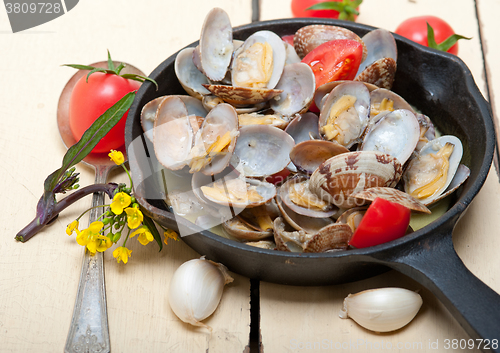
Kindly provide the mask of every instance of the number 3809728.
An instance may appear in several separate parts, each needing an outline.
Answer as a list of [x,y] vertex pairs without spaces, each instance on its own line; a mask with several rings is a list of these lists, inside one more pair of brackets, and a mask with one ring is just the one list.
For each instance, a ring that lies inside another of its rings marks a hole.
[[59,13],[63,10],[60,3],[54,3],[32,2],[30,3],[4,3],[8,14],[12,13],[17,14],[23,14],[32,13],[30,14],[39,13]]

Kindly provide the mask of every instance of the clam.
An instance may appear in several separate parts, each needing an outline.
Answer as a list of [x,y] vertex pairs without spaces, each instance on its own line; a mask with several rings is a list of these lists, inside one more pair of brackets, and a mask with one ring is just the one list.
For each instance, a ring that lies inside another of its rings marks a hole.
[[201,68],[203,73],[212,81],[220,81],[225,77],[232,58],[233,50],[232,28],[228,14],[220,8],[213,8],[207,15],[204,22],[200,38],[199,51]]
[[234,153],[239,159],[242,173],[248,177],[258,177],[269,176],[282,170],[289,164],[290,160],[289,154],[294,144],[293,138],[281,129],[268,125],[252,125],[240,127],[240,135],[237,142]]
[[280,200],[291,210],[298,214],[305,216],[316,218],[325,218],[333,216],[339,210],[335,206],[321,199],[309,190],[309,181],[307,178],[299,176],[288,180],[279,189]]
[[293,147],[290,153],[290,158],[293,164],[296,166],[297,170],[307,174],[311,174],[325,161],[330,158],[339,154],[349,152],[349,150],[345,147],[336,142],[321,140],[310,140],[308,141],[304,141],[297,144]]
[[463,152],[461,141],[457,137],[450,135],[445,135],[428,142],[419,152],[417,156],[411,160],[403,176],[405,191],[422,202],[425,205],[429,205],[438,199],[451,183],[460,164]]
[[235,51],[231,67],[231,76],[232,85],[236,87],[261,88],[273,89],[279,81],[285,65],[286,57],[286,49],[284,43],[280,37],[271,31],[264,30],[256,32],[246,39],[243,45]]
[[322,107],[319,121],[320,131],[326,140],[334,140],[340,144],[348,148],[361,141],[361,138],[368,124],[370,107],[370,93],[364,84],[359,82],[347,82],[337,86],[333,89]]
[[275,114],[246,113],[238,115],[239,126],[258,125],[268,125],[280,128],[281,129],[285,129],[289,122],[287,118],[286,120],[283,116]]
[[391,33],[389,31],[383,29],[379,29],[368,32],[362,39],[368,50],[368,55],[365,61],[360,64],[355,80],[374,84],[379,87],[390,89],[391,88],[395,77],[397,57],[397,48],[395,40]]
[[267,204],[252,208],[247,208],[235,217],[223,223],[223,228],[227,233],[236,238],[242,240],[249,240],[253,241],[271,237],[273,234],[273,220],[279,216],[279,211],[274,203]]
[[354,233],[357,228],[359,225],[365,213],[366,213],[367,207],[355,207],[345,211],[341,214],[337,220],[337,223],[346,224],[350,227],[353,233]]
[[289,123],[285,130],[294,140],[296,144],[305,141],[313,139],[320,139],[318,117],[317,115],[311,112],[307,112],[296,117]]
[[203,95],[206,95],[210,93],[207,89],[202,86],[202,84],[208,84],[209,82],[207,77],[201,72],[198,69],[193,62],[193,56],[194,48],[185,48],[178,53],[175,60],[174,69],[180,84],[188,94],[196,98],[201,99]]
[[331,224],[322,228],[317,232],[313,234],[295,230],[288,225],[280,216],[274,220],[274,237],[277,249],[282,251],[297,252],[323,252],[335,250],[343,250],[347,249],[349,239],[352,235],[351,229],[348,225],[342,224]]
[[249,241],[245,243],[247,245],[263,249],[271,250],[275,250],[276,248],[276,244],[273,242],[275,241],[267,240],[262,240],[258,241]]
[[434,126],[432,122],[429,117],[423,114],[418,114],[417,112],[416,116],[420,126],[420,136],[419,141],[416,148],[416,151],[418,151],[427,143],[432,140],[436,138],[436,131]]
[[371,107],[370,108],[370,116],[372,117],[377,115],[383,111],[387,110],[391,111],[399,109],[405,109],[412,112],[414,114],[416,114],[410,104],[406,102],[403,98],[394,92],[390,90],[383,88],[378,88],[370,92]]
[[404,109],[399,109],[393,111],[385,110],[374,118],[376,122],[368,127],[366,135],[364,137],[360,150],[365,151],[379,151],[390,155],[398,159],[403,166],[415,149],[420,137],[420,127],[416,117],[411,111]]
[[411,210],[425,213],[430,214],[431,212],[427,207],[415,198],[404,192],[398,190],[394,188],[384,187],[373,187],[351,194],[351,197],[368,201],[373,201],[377,198],[382,198],[386,200],[400,204],[406,207]]
[[[159,106],[167,96],[161,96],[147,103],[143,108],[141,112],[141,125],[148,139],[153,143],[153,132],[154,124],[156,117],[156,113]],[[186,107],[188,116],[195,116],[198,121],[197,125],[201,125],[198,123],[207,115],[207,111],[200,102],[199,100],[193,97],[185,95],[176,95],[176,97],[180,98]],[[193,124],[192,125],[197,131],[197,127]]]
[[301,28],[294,34],[294,46],[297,53],[300,58],[304,57],[311,51],[323,43],[333,40],[342,39],[355,40],[363,45],[363,53],[362,62],[367,57],[367,48],[361,38],[356,34],[348,29],[336,26],[326,25],[310,25]]
[[[315,103],[317,107],[321,110],[321,109],[329,94],[334,88],[343,83],[350,82],[352,81],[338,80],[338,81],[334,81],[326,83],[317,88],[315,93],[314,100]],[[370,83],[363,82],[369,91],[370,92],[371,92],[379,88],[379,87],[374,85]]]
[[351,208],[357,206],[361,206],[366,202],[361,202],[357,199],[350,197],[352,193],[372,187],[383,186],[394,187],[402,176],[402,165],[396,158],[384,153],[376,151],[359,151],[340,154],[327,160],[311,175],[309,186],[310,190],[324,200],[333,204],[341,208]]
[[300,58],[297,54],[294,48],[294,46],[286,42],[284,42],[285,47],[286,51],[286,57],[285,66],[289,64],[298,63],[302,60]]
[[312,70],[308,64],[300,63],[286,65],[280,80],[275,88],[284,91],[270,100],[270,107],[276,112],[285,116],[291,116],[295,114],[306,112],[313,100],[315,89],[315,77]]
[[282,90],[262,88],[244,87],[236,87],[227,85],[213,84],[204,84],[203,86],[216,96],[228,103],[236,106],[241,105],[251,105],[266,102],[272,98],[282,93]]
[[279,191],[276,197],[276,203],[281,213],[281,216],[285,219],[287,223],[291,225],[295,230],[302,231],[313,234],[317,232],[321,229],[326,226],[335,223],[331,218],[316,218],[302,215],[295,212],[286,205],[282,200]]

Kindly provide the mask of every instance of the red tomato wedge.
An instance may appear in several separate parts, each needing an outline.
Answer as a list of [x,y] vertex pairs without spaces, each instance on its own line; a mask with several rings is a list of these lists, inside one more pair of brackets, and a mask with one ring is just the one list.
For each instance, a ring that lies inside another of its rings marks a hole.
[[308,64],[312,69],[316,79],[316,88],[326,83],[338,80],[352,80],[354,79],[362,59],[363,49],[362,45],[358,42],[353,40],[340,39],[327,42],[322,44],[310,52],[303,58],[302,62]]
[[380,198],[376,198],[370,205],[350,240],[348,244],[358,248],[363,248],[377,245],[397,239],[405,235],[409,225],[411,210],[397,203]]

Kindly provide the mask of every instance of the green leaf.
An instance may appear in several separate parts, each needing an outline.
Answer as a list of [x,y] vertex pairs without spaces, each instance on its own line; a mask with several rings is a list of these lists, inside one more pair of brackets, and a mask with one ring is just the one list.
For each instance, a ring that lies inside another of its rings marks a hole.
[[344,0],[340,2],[332,1],[321,2],[307,8],[305,10],[334,10],[339,12],[338,18],[342,20],[346,20],[353,21],[355,20],[355,15],[359,15],[359,13],[356,9],[362,2],[364,0]]
[[456,44],[458,40],[463,39],[469,40],[473,38],[471,38],[455,34],[452,35],[439,44],[435,42],[435,37],[433,28],[427,22],[427,31],[428,47],[435,49],[436,49],[447,52],[452,46]]
[[163,245],[161,237],[158,231],[154,222],[150,217],[146,216],[143,211],[143,222],[149,229],[159,246],[159,251],[161,251],[163,247]]
[[305,9],[308,10],[335,10],[339,12],[343,11],[344,7],[344,5],[340,2],[330,1],[326,1],[328,2],[324,2],[318,3],[307,8]]
[[46,192],[52,192],[56,185],[67,170],[81,161],[88,155],[101,139],[103,137],[112,129],[130,107],[134,101],[136,90],[127,94],[99,117],[85,132],[79,141],[68,149],[63,159],[62,167],[47,177],[44,184],[44,188]]
[[94,73],[96,72],[100,72],[107,73],[107,70],[105,69],[99,68],[95,68],[91,70],[86,77],[86,82],[88,82],[89,76]]
[[127,79],[135,80],[140,82],[144,82],[146,80],[151,82],[156,86],[156,90],[158,90],[158,85],[156,81],[148,77],[135,74],[124,74],[120,76],[123,77]]
[[107,50],[108,56],[108,69],[114,71],[115,69],[114,63],[113,62],[111,58],[111,56],[109,50]]
[[80,70],[91,70],[95,69],[95,67],[86,65],[69,64],[65,64],[61,66],[65,66],[70,67]]

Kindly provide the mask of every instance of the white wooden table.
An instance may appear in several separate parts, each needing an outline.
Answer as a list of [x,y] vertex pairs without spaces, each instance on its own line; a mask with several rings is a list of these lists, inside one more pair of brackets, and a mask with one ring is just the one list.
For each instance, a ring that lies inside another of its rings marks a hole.
[[[180,48],[198,39],[204,17],[213,6],[222,7],[229,13],[233,26],[249,23],[252,18],[252,0],[120,1],[81,0],[74,9],[61,17],[38,27],[15,34],[11,32],[6,13],[0,9],[0,42],[2,49],[0,60],[0,113],[2,124],[0,144],[2,193],[0,222],[0,352],[63,352],[73,308],[83,252],[73,239],[64,234],[66,225],[90,205],[90,198],[83,199],[64,212],[55,223],[25,244],[14,241],[15,234],[33,218],[45,177],[59,167],[65,151],[56,127],[56,111],[59,95],[66,82],[74,73],[72,69],[59,66],[66,63],[88,63],[104,60],[108,48],[115,59],[130,62],[147,73]],[[112,352],[256,352],[259,344],[262,352],[300,352],[315,342],[323,342],[323,348],[317,347],[306,351],[334,350],[336,342],[359,342],[411,347],[417,352],[444,352],[444,339],[469,339],[467,335],[443,306],[431,293],[414,281],[394,271],[365,280],[343,285],[319,287],[293,287],[262,282],[259,284],[260,326],[253,322],[253,327],[259,330],[260,341],[250,349],[250,279],[234,274],[235,281],[226,287],[222,301],[215,314],[205,322],[214,328],[212,335],[183,323],[177,319],[169,307],[166,295],[172,273],[183,261],[200,256],[181,242],[170,242],[160,254],[154,246],[143,247],[134,243],[132,258],[126,266],[117,263],[108,252],[105,257],[107,298]],[[500,40],[497,33],[499,2],[482,0],[364,0],[357,22],[393,30],[407,17],[430,14],[444,18],[459,33],[474,38],[469,41],[461,41],[459,55],[469,67],[483,95],[491,102],[495,116],[500,116],[494,94],[500,91]],[[457,252],[469,269],[495,291],[500,292],[499,224],[500,185],[496,171],[493,167],[485,185],[456,228],[453,239]],[[345,295],[363,290],[385,286],[394,286],[420,290],[424,303],[417,317],[406,327],[390,334],[376,334],[363,329],[351,320],[339,320],[338,313]],[[260,0],[260,20],[291,17],[290,0]],[[80,164],[81,186],[93,183],[93,170]],[[115,181],[126,181],[122,174],[116,173],[110,178]],[[364,345],[356,351],[369,352]]]

